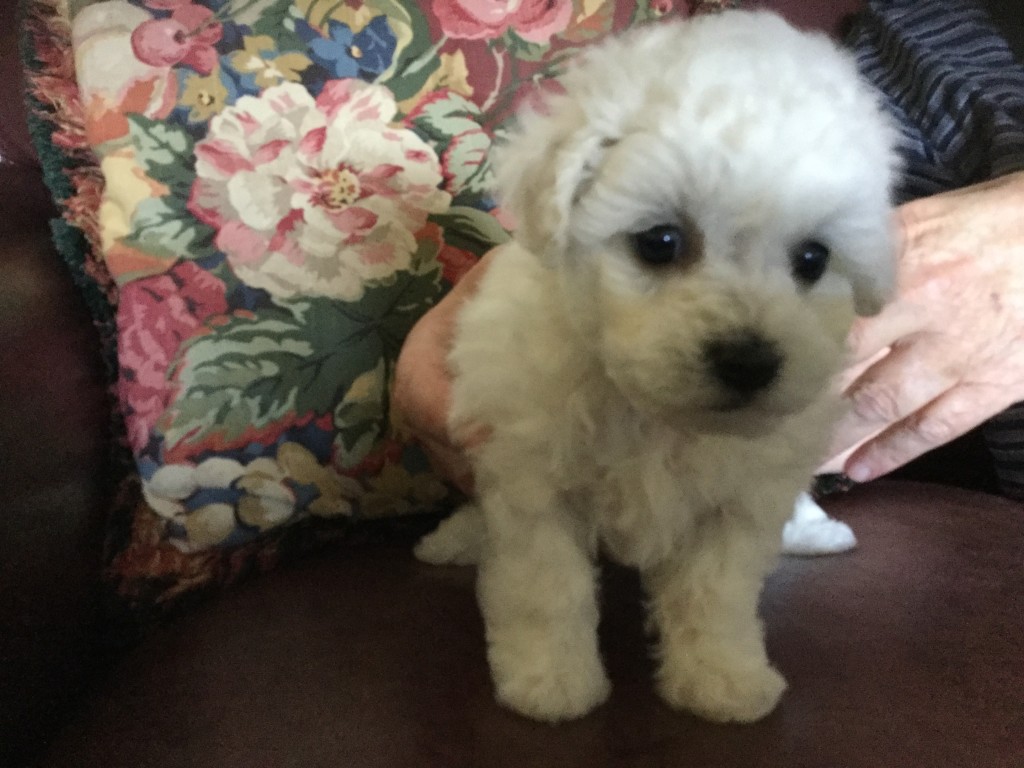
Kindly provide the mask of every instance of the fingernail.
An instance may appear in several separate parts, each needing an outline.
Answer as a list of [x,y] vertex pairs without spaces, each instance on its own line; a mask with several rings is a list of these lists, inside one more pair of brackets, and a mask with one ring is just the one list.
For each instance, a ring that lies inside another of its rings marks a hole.
[[873,475],[871,468],[867,464],[861,463],[855,463],[846,468],[845,474],[853,481],[859,483],[867,482],[872,479]]

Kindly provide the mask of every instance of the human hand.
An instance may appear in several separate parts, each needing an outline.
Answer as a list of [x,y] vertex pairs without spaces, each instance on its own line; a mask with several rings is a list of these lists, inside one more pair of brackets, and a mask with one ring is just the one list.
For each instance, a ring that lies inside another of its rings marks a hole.
[[439,303],[425,313],[408,334],[398,357],[391,394],[391,414],[396,426],[418,442],[437,471],[464,492],[471,493],[473,485],[472,472],[464,450],[481,436],[477,433],[455,437],[449,434],[447,422],[451,396],[451,376],[447,366],[447,357],[454,336],[457,314],[464,301],[473,294],[498,249],[493,249],[475,264]]
[[878,477],[967,432],[1024,397],[1024,172],[908,203],[896,212],[902,238],[896,297],[878,316],[857,321],[850,338],[853,362],[840,383],[853,408],[837,428],[830,459],[822,471],[842,471],[859,483]]

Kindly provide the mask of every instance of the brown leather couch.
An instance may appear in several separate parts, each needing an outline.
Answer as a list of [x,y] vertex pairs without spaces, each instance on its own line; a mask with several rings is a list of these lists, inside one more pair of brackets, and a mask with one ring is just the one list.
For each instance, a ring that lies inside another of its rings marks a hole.
[[[54,215],[26,135],[11,0],[3,0],[0,46],[0,487],[8,496],[0,511],[0,766],[105,767],[278,766],[491,768],[501,766],[805,766],[809,768],[957,767],[1020,768],[1024,761],[1024,508],[985,492],[992,478],[973,436],[891,478],[827,500],[830,511],[853,524],[861,546],[848,556],[784,560],[765,591],[764,610],[770,652],[792,686],[776,712],[753,726],[716,726],[668,709],[653,695],[638,585],[630,572],[608,566],[604,575],[602,641],[614,688],[610,702],[580,722],[554,727],[524,721],[493,703],[470,570],[422,567],[411,558],[408,540],[339,547],[230,589],[126,646],[102,610],[101,537],[109,500],[108,400],[95,331],[49,239],[47,220]],[[855,1],[776,2],[801,23],[831,26]]]

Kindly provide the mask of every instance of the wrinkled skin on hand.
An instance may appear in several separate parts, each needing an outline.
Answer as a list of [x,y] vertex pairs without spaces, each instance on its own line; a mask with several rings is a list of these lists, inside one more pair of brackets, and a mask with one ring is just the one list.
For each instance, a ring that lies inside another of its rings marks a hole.
[[823,469],[834,471],[841,468],[854,480],[865,481],[880,476],[967,432],[1024,397],[1024,172],[909,203],[896,212],[902,238],[896,297],[878,316],[859,320],[849,340],[854,362],[843,378],[844,392],[853,407],[837,429],[831,459]]

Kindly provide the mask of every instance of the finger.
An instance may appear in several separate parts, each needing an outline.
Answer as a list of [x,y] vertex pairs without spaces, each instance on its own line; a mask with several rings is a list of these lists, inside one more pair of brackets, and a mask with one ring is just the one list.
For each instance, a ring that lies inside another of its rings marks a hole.
[[931,450],[947,443],[971,430],[999,411],[988,407],[979,409],[979,403],[988,404],[991,400],[989,392],[967,385],[950,390],[907,418],[885,430],[856,449],[847,460],[844,470],[849,477],[858,482],[865,482],[890,472]]
[[863,360],[851,364],[836,377],[835,382],[835,390],[845,394],[848,389],[872,366],[890,353],[891,349],[887,347],[874,355]]
[[815,473],[819,475],[828,474],[844,473],[849,460],[853,453],[865,443],[882,432],[885,428],[878,430],[848,447],[841,449],[834,453],[829,454],[829,456],[818,468]]
[[920,335],[895,346],[890,353],[869,367],[846,390],[844,394],[850,405],[850,409],[837,425],[830,455],[838,455],[875,434],[903,420],[954,387],[958,380],[949,370],[943,359],[944,353],[940,345],[927,336]]

